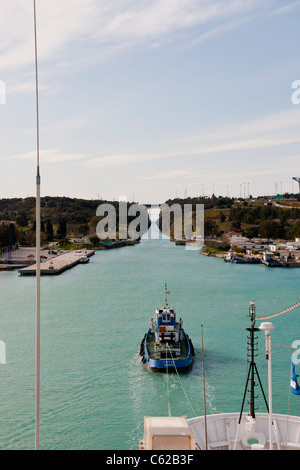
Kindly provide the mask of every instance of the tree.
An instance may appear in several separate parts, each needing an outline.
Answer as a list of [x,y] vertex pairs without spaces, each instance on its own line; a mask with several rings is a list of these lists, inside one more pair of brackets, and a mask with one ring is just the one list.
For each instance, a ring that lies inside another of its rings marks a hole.
[[221,223],[225,222],[226,218],[225,214],[222,212],[220,212],[220,221]]
[[5,224],[3,223],[0,227],[0,243],[1,249],[7,248],[11,248],[16,244],[18,235],[19,235],[16,230],[15,224],[13,223]]
[[299,238],[300,236],[300,223],[296,224],[294,224],[290,226],[287,230],[286,235],[287,239],[292,239]]
[[53,239],[54,234],[53,231],[53,226],[51,222],[50,223],[50,219],[47,220],[46,231],[46,240],[48,241],[52,241]]
[[210,236],[215,237],[220,236],[220,231],[218,226],[214,220],[213,220],[208,219],[204,220],[204,230],[205,236]]
[[66,237],[67,234],[66,219],[61,219],[59,222],[59,226],[57,230],[57,237],[61,239],[67,238]]
[[284,227],[278,222],[274,220],[270,219],[271,220],[266,220],[260,223],[259,226],[259,232],[261,237],[268,238],[283,238],[284,234]]
[[250,239],[256,237],[257,237],[259,232],[257,227],[247,226],[243,231],[243,235],[248,238]]
[[19,227],[27,227],[28,225],[28,219],[26,213],[20,213],[16,218],[16,222]]
[[97,235],[93,236],[91,236],[90,238],[90,242],[94,245],[92,246],[95,247],[99,244],[99,239]]
[[[41,221],[40,226],[41,233],[42,232],[46,231],[45,230],[44,221]],[[32,230],[35,231],[36,231],[36,220],[34,220],[33,223]]]
[[232,231],[239,231],[241,228],[241,222],[238,220],[233,220],[231,224],[231,227]]
[[84,236],[88,234],[89,228],[87,224],[82,224],[78,226],[78,232],[80,235],[84,235]]

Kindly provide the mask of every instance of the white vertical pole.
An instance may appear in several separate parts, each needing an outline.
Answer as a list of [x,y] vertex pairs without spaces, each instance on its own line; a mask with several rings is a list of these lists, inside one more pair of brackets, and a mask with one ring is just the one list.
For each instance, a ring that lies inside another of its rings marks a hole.
[[204,407],[205,425],[205,449],[208,450],[207,439],[207,421],[206,406],[206,402],[205,383],[205,379],[204,360],[204,356],[203,337],[203,325],[201,325],[201,333],[202,351],[202,361],[203,379],[203,387],[204,403]]
[[37,213],[36,222],[36,283],[36,431],[35,446],[36,450],[39,450],[39,432],[40,410],[40,230],[37,228],[40,227],[40,214],[39,216],[40,204],[39,200],[40,196],[40,184],[37,184],[37,200],[36,209]]
[[271,338],[268,331],[267,333],[266,331],[266,338],[267,350],[266,350],[268,361],[268,384],[269,404],[269,434],[270,450],[273,450],[273,446],[272,427],[272,383],[271,362]]
[[265,322],[260,325],[259,329],[265,331],[266,351],[266,358],[268,362],[268,383],[269,405],[269,441],[270,449],[268,450],[273,450],[273,446],[272,425],[272,383],[271,364],[271,338],[269,332],[274,329],[274,327],[272,323],[268,322]]
[[39,117],[38,94],[38,78],[37,55],[37,42],[36,19],[36,7],[35,0],[33,0],[34,12],[34,28],[35,50],[35,63],[36,85],[36,102],[37,136],[37,163],[36,186],[36,389],[35,430],[35,449],[39,451],[39,439],[40,405],[40,228],[41,224],[40,215],[40,181],[39,158]]

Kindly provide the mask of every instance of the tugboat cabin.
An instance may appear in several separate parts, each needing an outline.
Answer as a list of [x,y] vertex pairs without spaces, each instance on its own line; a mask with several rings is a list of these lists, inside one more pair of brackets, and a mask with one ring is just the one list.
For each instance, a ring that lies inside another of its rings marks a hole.
[[[182,321],[180,321],[180,324],[176,323],[176,314],[175,309],[170,309],[167,307],[156,310],[156,324],[154,328],[155,340],[155,352],[162,358],[166,358],[169,351],[171,356],[175,357],[180,355],[180,342],[182,339]],[[166,343],[168,343],[168,347],[166,347]]]

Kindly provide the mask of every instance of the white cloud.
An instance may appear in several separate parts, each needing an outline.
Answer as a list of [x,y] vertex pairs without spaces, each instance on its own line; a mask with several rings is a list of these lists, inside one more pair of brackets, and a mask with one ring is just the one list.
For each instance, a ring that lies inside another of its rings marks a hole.
[[150,153],[146,153],[142,151],[105,156],[88,159],[83,163],[87,168],[97,168],[115,166],[122,166],[130,164],[137,164],[150,161],[180,157],[186,158],[204,155],[218,154],[241,151],[269,148],[273,148],[300,142],[299,128],[300,116],[300,109],[294,108],[290,110],[262,117],[255,120],[240,124],[219,128],[212,129],[204,133],[202,132],[198,135],[188,136],[183,139],[178,139],[163,145],[168,147],[169,151],[163,152],[159,151]]
[[141,178],[141,179],[146,180],[169,180],[181,178],[194,178],[195,176],[195,169],[193,166],[192,168],[188,168],[174,169],[175,170],[170,169],[166,171],[160,171],[160,172],[153,175],[148,175]]
[[[44,59],[51,60],[65,46],[88,29],[88,22],[94,2],[93,0],[85,0],[84,3],[79,0],[66,0],[62,1],[54,0],[50,2],[47,0],[37,1],[38,54],[40,59]],[[0,38],[0,42],[5,41],[6,47],[2,53],[1,58],[1,63],[2,69],[20,67],[33,63],[34,57],[33,24],[33,3],[20,0],[12,0],[8,2],[1,0]]]
[[142,162],[155,160],[163,158],[171,157],[175,154],[171,153],[167,154],[163,153],[151,154],[145,154],[141,153],[129,153],[93,158],[89,160],[84,163],[85,166],[92,169],[97,168],[115,166],[133,164]]
[[[7,94],[25,93],[32,92],[30,93],[35,93],[36,87],[36,85],[34,81],[30,81],[26,82],[20,83],[7,87]],[[44,83],[39,83],[39,91],[41,91],[45,94],[52,94],[57,93],[60,91],[60,87],[46,84]]]
[[274,11],[273,14],[283,14],[292,10],[300,6],[300,1],[298,0],[294,2],[279,8]]
[[[56,163],[60,162],[77,160],[86,158],[86,154],[67,154],[63,153],[60,149],[47,149],[43,150],[40,150],[40,161],[43,163]],[[35,160],[37,155],[36,151],[29,152],[13,155],[2,159],[11,160]]]
[[222,143],[218,145],[211,144],[205,147],[199,147],[191,149],[187,148],[179,152],[175,150],[172,152],[145,154],[146,153],[137,153],[121,154],[90,159],[85,161],[84,165],[90,169],[141,163],[148,161],[158,160],[168,158],[182,157],[187,158],[187,157],[204,155],[221,153],[234,152],[240,150],[250,150],[262,148],[282,146],[282,145],[296,143],[300,142],[300,136],[296,137],[288,138],[253,139],[249,140],[233,141],[229,143]]
[[300,107],[294,106],[293,108],[268,115],[262,116],[252,120],[235,124],[236,125],[224,126],[205,130],[205,133],[202,132],[182,138],[178,143],[197,142],[201,142],[212,140],[218,140],[235,139],[247,136],[259,136],[263,134],[277,139],[279,135],[283,136],[283,135],[287,136],[287,133],[292,133],[292,136],[297,138],[298,134],[300,118]]
[[249,16],[232,22],[230,22],[227,24],[222,24],[215,27],[205,32],[189,41],[187,41],[181,49],[186,50],[196,46],[200,44],[218,37],[227,33],[235,29],[246,22],[251,21],[252,17]]
[[[220,21],[233,19],[239,24],[239,16],[247,14],[257,7],[261,8],[265,4],[265,0],[250,0],[246,2],[238,0],[95,0],[41,0],[37,2],[38,54],[40,61],[70,62],[75,60],[88,61],[99,61],[118,53],[126,48],[137,46],[146,41],[149,46],[160,44],[164,44],[166,39],[199,25],[203,25],[216,20]],[[34,46],[33,37],[33,13],[32,2],[25,2],[21,0],[0,1],[1,16],[0,21],[1,66],[2,70],[23,67],[33,63],[34,58],[33,51]],[[70,55],[69,46],[76,44]],[[88,47],[92,42],[93,46],[92,50]],[[223,33],[229,27],[225,25]]]

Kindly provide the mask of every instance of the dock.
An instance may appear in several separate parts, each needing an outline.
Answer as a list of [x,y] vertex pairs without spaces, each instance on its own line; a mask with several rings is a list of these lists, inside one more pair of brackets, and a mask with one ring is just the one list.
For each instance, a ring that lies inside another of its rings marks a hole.
[[[84,249],[74,251],[70,250],[61,254],[56,255],[49,257],[46,261],[41,262],[40,267],[40,271],[41,275],[58,275],[75,266],[81,263],[81,258],[86,257],[91,257],[96,252],[93,250],[88,250]],[[36,263],[31,265],[20,269],[18,271],[20,275],[36,275]]]
[[298,261],[282,261],[282,265],[283,267],[300,268],[300,262]]
[[23,266],[25,265],[9,264],[5,264],[1,263],[0,266],[0,272],[3,271],[11,271],[25,267]]

